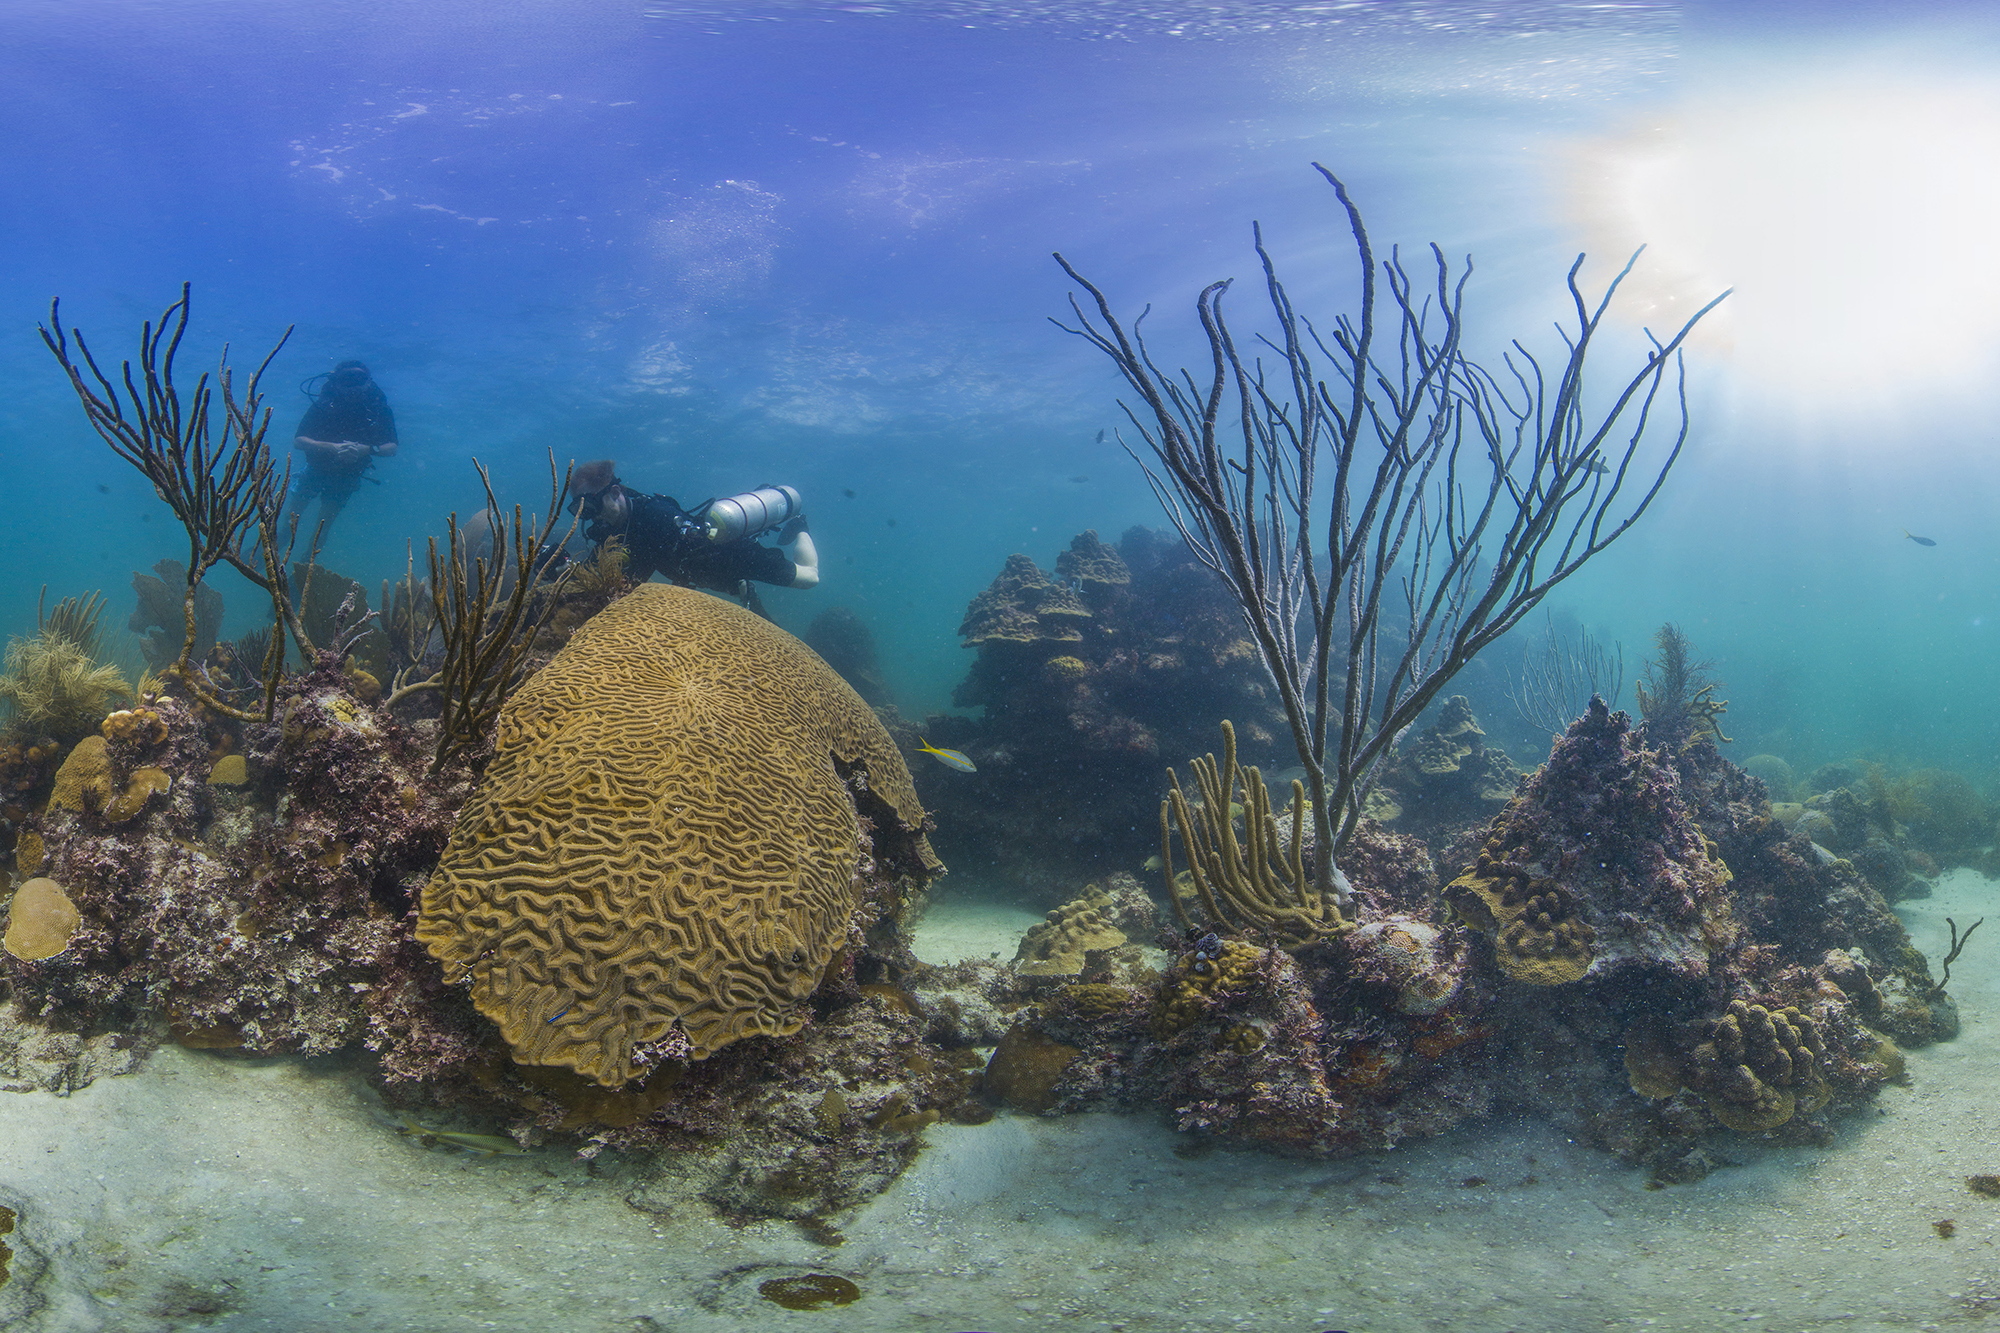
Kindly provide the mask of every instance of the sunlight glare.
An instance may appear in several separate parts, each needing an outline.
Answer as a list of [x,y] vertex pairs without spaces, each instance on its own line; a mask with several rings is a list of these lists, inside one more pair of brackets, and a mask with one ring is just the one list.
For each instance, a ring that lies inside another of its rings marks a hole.
[[1737,290],[1704,328],[1704,344],[1729,346],[1739,381],[1757,393],[1836,409],[1866,395],[1880,406],[1963,384],[1994,367],[2000,338],[2000,94],[1989,84],[1859,78],[1850,72],[1698,99],[1678,118],[1583,147],[1573,193],[1593,251],[1626,253],[1647,242],[1627,305],[1658,333],[1727,286]]

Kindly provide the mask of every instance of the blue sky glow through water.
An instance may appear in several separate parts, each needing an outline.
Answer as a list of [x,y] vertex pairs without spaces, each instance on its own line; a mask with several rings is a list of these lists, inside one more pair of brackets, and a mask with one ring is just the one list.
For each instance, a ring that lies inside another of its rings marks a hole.
[[[0,14],[0,115],[11,161],[0,213],[1,462],[13,500],[0,630],[31,628],[36,594],[105,589],[121,621],[130,574],[181,548],[173,519],[91,434],[33,332],[52,294],[101,350],[118,354],[188,279],[196,292],[190,367],[228,343],[241,364],[296,327],[270,378],[281,437],[305,406],[296,384],[348,355],[369,361],[397,407],[406,446],[347,509],[324,559],[369,584],[401,572],[405,548],[476,506],[475,456],[509,500],[541,496],[544,458],[617,457],[627,481],[690,501],[773,480],[805,492],[827,577],[820,589],[766,599],[788,628],[844,602],[870,622],[906,714],[944,708],[967,659],[954,634],[966,603],[1017,549],[1048,565],[1074,532],[1161,521],[1137,470],[1096,432],[1119,424],[1110,367],[1047,321],[1066,312],[1059,249],[1131,314],[1150,301],[1158,345],[1191,353],[1193,294],[1216,277],[1254,278],[1248,226],[1260,220],[1302,305],[1329,313],[1354,289],[1352,258],[1315,160],[1349,181],[1381,247],[1475,256],[1473,339],[1493,351],[1515,336],[1548,353],[1568,262],[1586,248],[1593,290],[1641,239],[1666,273],[1772,304],[1756,273],[1715,272],[1641,228],[1679,216],[1637,208],[1614,177],[1651,134],[1698,135],[1702,112],[1764,86],[1792,108],[1865,67],[1888,105],[1941,60],[1969,88],[1992,76],[1991,39],[1973,11],[1810,6],[1256,4],[323,4],[111,0],[86,6],[14,2]],[[1632,536],[1551,601],[1624,644],[1630,677],[1660,621],[1679,620],[1726,679],[1745,754],[1769,747],[1804,765],[1856,752],[2000,774],[1993,635],[2000,624],[2000,543],[1992,525],[1994,330],[1978,322],[1951,342],[1952,376],[1927,383],[1919,361],[1885,386],[1846,381],[1789,391],[1755,340],[1799,339],[1745,314],[1694,353],[1694,443],[1661,504]],[[1921,223],[1925,191],[1995,170],[1914,124],[1903,133],[1938,157],[1897,188]],[[1830,242],[1821,272],[1832,291],[1864,292],[1855,255]],[[1859,198],[1858,186],[1793,223],[1803,248]],[[233,634],[250,625],[255,597],[223,575]],[[1976,222],[1989,195],[1943,192],[1948,208]],[[1684,203],[1720,172],[1696,166],[1672,188]],[[1607,351],[1607,372],[1638,343],[1628,323]],[[1965,263],[1913,270],[1940,287]],[[1254,323],[1253,281],[1232,299]],[[1635,309],[1668,291],[1634,284]]]

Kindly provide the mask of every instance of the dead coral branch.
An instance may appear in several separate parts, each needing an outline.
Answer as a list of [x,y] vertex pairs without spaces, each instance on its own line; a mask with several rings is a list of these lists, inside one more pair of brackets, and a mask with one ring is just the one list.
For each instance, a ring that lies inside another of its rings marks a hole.
[[[1307,875],[1303,859],[1306,799],[1303,782],[1293,781],[1290,839],[1281,839],[1267,788],[1257,767],[1239,768],[1236,759],[1236,741],[1232,723],[1223,721],[1224,756],[1219,765],[1213,754],[1189,761],[1201,803],[1191,804],[1170,768],[1171,793],[1161,807],[1161,855],[1170,899],[1183,925],[1196,930],[1174,869],[1172,829],[1177,828],[1187,857],[1189,886],[1207,917],[1206,928],[1250,938],[1265,938],[1287,949],[1340,934],[1351,927],[1334,895],[1321,893]],[[1239,837],[1234,816],[1235,794],[1242,787],[1243,834]]]
[[[1353,833],[1378,766],[1395,740],[1477,653],[1519,623],[1548,591],[1617,539],[1648,509],[1682,450],[1688,426],[1681,346],[1721,296],[1700,309],[1613,392],[1601,412],[1584,404],[1584,363],[1612,298],[1633,264],[1628,261],[1593,307],[1576,283],[1582,256],[1567,276],[1576,324],[1562,333],[1568,351],[1551,376],[1518,341],[1498,376],[1473,363],[1460,346],[1468,265],[1457,277],[1434,245],[1435,290],[1424,293],[1395,253],[1378,267],[1361,217],[1340,181],[1320,166],[1344,210],[1360,261],[1361,301],[1355,316],[1336,318],[1329,341],[1294,307],[1254,226],[1275,331],[1261,340],[1276,360],[1246,357],[1222,313],[1227,280],[1203,289],[1195,307],[1210,353],[1206,375],[1162,370],[1134,324],[1129,334],[1102,293],[1058,254],[1055,259],[1094,301],[1094,316],[1072,297],[1075,325],[1058,324],[1108,355],[1140,400],[1124,407],[1145,448],[1131,451],[1190,549],[1228,585],[1273,677],[1315,800],[1318,891],[1334,893],[1334,855]],[[1678,427],[1659,450],[1640,455],[1656,405],[1678,411]],[[1387,285],[1390,326],[1378,339],[1378,281]],[[1318,493],[1322,464],[1331,469],[1324,503]],[[1383,626],[1398,621],[1381,656]]]
[[[308,658],[312,650],[295,613],[284,564],[290,548],[278,546],[278,524],[290,471],[279,472],[265,439],[271,416],[261,388],[261,378],[290,335],[289,327],[251,375],[239,398],[225,347],[213,374],[203,373],[185,401],[174,381],[174,360],[189,322],[190,285],[184,283],[181,295],[155,322],[142,324],[138,365],[122,361],[116,383],[103,372],[80,331],[64,329],[55,300],[40,336],[66,374],[92,426],[116,454],[141,472],[182,523],[190,545],[183,604],[185,627],[181,651],[165,672],[178,678],[206,708],[244,721],[270,718],[283,665],[283,639],[275,633],[262,665],[265,705],[262,712],[239,709],[223,701],[192,656],[199,632],[196,597],[203,578],[216,564],[228,564],[271,597],[275,624],[288,628]],[[258,540],[248,552],[243,543],[253,532]],[[212,419],[219,401],[221,421]]]

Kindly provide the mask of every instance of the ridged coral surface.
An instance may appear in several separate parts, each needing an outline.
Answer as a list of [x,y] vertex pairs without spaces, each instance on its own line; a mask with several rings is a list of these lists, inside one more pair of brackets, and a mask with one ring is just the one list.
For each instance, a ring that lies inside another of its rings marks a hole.
[[649,584],[603,610],[504,706],[495,755],[423,894],[418,935],[454,980],[469,976],[474,1004],[498,1025],[520,1063],[568,1067],[609,1087],[640,1077],[663,1054],[704,1056],[744,1036],[793,1033],[856,908],[862,829],[836,761],[866,768],[869,787],[910,830],[924,817],[894,743],[859,697],[798,640],[737,606],[692,590]]

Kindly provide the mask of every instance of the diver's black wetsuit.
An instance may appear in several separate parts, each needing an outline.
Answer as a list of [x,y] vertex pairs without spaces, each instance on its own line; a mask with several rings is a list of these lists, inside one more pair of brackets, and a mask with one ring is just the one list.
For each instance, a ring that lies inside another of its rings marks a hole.
[[[630,494],[631,516],[623,535],[628,549],[627,578],[643,583],[657,571],[675,584],[741,596],[745,581],[752,580],[782,587],[794,586],[795,564],[781,551],[748,538],[719,544],[708,540],[701,524],[670,496]],[[594,529],[586,534],[594,541],[602,538]]]
[[[351,442],[369,446],[371,450],[398,443],[392,411],[381,388],[370,379],[355,388],[329,384],[307,409],[294,435],[328,443]],[[329,525],[356,491],[373,460],[372,452],[349,460],[327,461],[308,451],[303,472],[297,478],[289,507],[301,514],[316,496],[320,501],[320,522]]]

